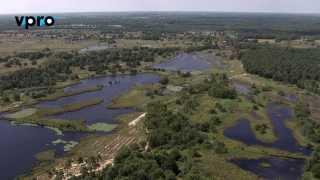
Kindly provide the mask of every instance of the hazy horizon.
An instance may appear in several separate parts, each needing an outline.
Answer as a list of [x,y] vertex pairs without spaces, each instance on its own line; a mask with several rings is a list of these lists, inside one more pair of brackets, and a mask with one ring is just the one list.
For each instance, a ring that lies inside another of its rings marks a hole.
[[7,13],[1,13],[0,11],[0,16],[7,15],[23,15],[50,14],[77,14],[81,13],[86,14],[93,14],[98,13],[96,14],[102,13],[100,14],[107,13],[157,13],[215,13],[220,14],[218,13],[224,14],[222,13],[229,14],[233,14],[231,13],[238,14],[273,14],[277,14],[282,15],[280,14],[287,15],[285,14],[291,15],[289,14],[296,15],[310,15],[320,16],[320,12],[275,12],[255,11],[250,12],[246,11],[202,11],[182,10],[160,10],[156,11],[156,10],[153,11],[135,10],[119,11],[121,10],[117,11],[51,11],[43,12],[39,11],[35,12],[27,12]]
[[13,0],[9,1],[4,1],[0,7],[0,14],[40,13],[61,13],[108,12],[219,12],[252,13],[278,13],[311,14],[320,14],[320,0],[307,0],[303,1],[299,0],[226,0],[222,1],[216,0],[197,0],[196,2],[192,0],[163,0],[159,1],[145,0],[89,0],[91,1],[83,0],[55,0],[54,3],[47,0]]

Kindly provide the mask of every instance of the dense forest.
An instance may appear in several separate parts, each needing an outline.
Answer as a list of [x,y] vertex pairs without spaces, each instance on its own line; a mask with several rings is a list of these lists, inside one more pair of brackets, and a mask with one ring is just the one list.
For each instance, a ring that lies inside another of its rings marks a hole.
[[260,47],[251,49],[241,54],[241,60],[243,64],[245,69],[250,73],[257,74],[264,77],[297,85],[298,87],[306,89],[312,92],[320,94],[320,53],[319,49],[295,49],[291,48],[269,47]]
[[295,112],[296,118],[300,124],[302,128],[301,129],[302,134],[308,138],[310,140],[315,143],[320,143],[320,126],[316,121],[312,120],[310,116],[311,112],[310,113],[309,107],[306,103],[298,102],[295,108]]
[[[316,144],[320,144],[320,125],[315,121],[311,119],[310,112],[309,108],[307,104],[302,102],[299,102],[295,107],[295,113],[296,119],[300,125],[301,127],[301,133],[306,137],[312,142]],[[313,177],[320,178],[320,146],[314,148],[313,152],[305,167],[306,174],[305,175],[306,179],[308,179],[308,177]]]
[[[241,60],[243,63],[245,69],[250,73],[257,74],[264,77],[297,85],[298,87],[303,88],[315,93],[320,94],[320,54],[319,49],[298,49],[274,47],[255,47],[241,54]],[[296,120],[301,127],[301,133],[314,144],[318,144],[320,141],[320,125],[311,119],[309,107],[307,103],[301,102],[297,102],[295,109]],[[306,173],[305,175],[306,179],[313,176],[317,178],[320,178],[319,148],[317,146],[314,150],[312,155],[305,168]]]

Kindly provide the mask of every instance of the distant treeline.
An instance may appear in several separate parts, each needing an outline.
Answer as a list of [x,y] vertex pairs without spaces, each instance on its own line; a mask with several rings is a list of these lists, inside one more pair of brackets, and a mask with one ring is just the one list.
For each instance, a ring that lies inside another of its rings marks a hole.
[[[263,38],[277,38],[282,39],[295,38],[303,36],[320,36],[320,17],[311,15],[276,14],[230,13],[193,13],[171,12],[135,12],[127,13],[123,12],[121,13],[84,13],[62,14],[51,15],[59,17],[54,28],[57,29],[81,29],[96,29],[102,32],[120,34],[124,32],[144,32],[147,39],[158,39],[162,33],[178,33],[190,31],[238,31],[242,37]],[[0,16],[0,30],[17,29],[13,16]],[[79,27],[71,27],[75,24],[82,24],[85,26]]]
[[250,73],[257,74],[264,77],[297,85],[298,87],[306,89],[312,92],[320,94],[320,49],[295,49],[291,48],[269,47],[260,47],[251,49],[241,54],[241,60],[243,63],[245,69]]
[[[96,26],[97,29],[107,32],[115,33],[138,31],[144,32],[149,39],[157,39],[163,33],[181,33],[189,31],[235,31],[239,32],[241,37],[250,38],[269,38],[286,39],[299,38],[302,36],[320,36],[320,17],[303,15],[276,14],[228,13],[198,13],[166,12],[150,13],[146,12],[144,13],[113,13],[87,14],[83,16],[72,16],[64,15],[67,17],[62,19],[60,23],[64,25],[77,24],[87,24]],[[109,25],[121,25],[121,28],[119,28]]]

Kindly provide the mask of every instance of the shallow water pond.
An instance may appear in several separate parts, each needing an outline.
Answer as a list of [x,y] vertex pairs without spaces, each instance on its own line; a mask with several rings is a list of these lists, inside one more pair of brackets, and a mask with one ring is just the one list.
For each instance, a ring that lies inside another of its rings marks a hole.
[[277,158],[269,157],[271,158],[251,159],[235,159],[230,161],[243,169],[250,171],[265,179],[271,179],[292,180],[296,180],[300,179],[303,172],[303,170],[304,160],[298,159],[285,159]]
[[166,62],[158,64],[153,66],[155,68],[163,69],[171,71],[181,71],[185,72],[196,71],[201,71],[209,69],[211,65],[207,60],[195,54],[191,54],[183,53]]
[[102,98],[104,102],[97,105],[92,106],[76,111],[71,112],[67,112],[57,115],[50,117],[58,119],[79,120],[85,120],[89,124],[97,123],[99,122],[110,123],[112,124],[117,122],[116,117],[128,113],[133,112],[136,110],[127,108],[121,109],[107,109],[107,105],[111,103],[114,98],[122,94],[127,92],[136,85],[139,85],[156,83],[160,80],[159,76],[152,74],[139,74],[135,76],[126,75],[116,76],[115,77],[109,76],[84,80],[77,84],[66,88],[65,91],[70,91],[82,89],[98,85],[103,85],[103,89],[98,91],[85,93],[73,96],[61,98],[57,100],[53,101],[46,101],[42,102],[37,105],[39,107],[61,107],[64,105],[92,99],[97,98]]
[[275,148],[292,152],[299,152],[307,155],[311,153],[311,150],[305,147],[300,146],[292,134],[292,130],[286,127],[285,122],[290,120],[293,116],[293,113],[291,109],[277,104],[269,104],[267,108],[267,114],[273,124],[273,128],[274,132],[277,137],[276,141],[272,143],[265,143],[257,139],[254,134],[250,126],[249,121],[245,119],[241,119],[237,121],[235,125],[229,128],[225,129],[224,134],[225,136],[230,138],[236,140],[240,141],[248,145],[258,145]]
[[[291,109],[287,107],[278,104],[272,103],[267,106],[267,113],[274,127],[274,132],[277,136],[277,140],[272,143],[266,143],[261,141],[257,139],[252,131],[248,120],[244,119],[240,119],[234,126],[228,128],[224,131],[224,135],[229,138],[242,142],[248,145],[257,145],[285,150],[291,152],[298,153],[302,153],[308,156],[312,150],[305,147],[300,146],[292,134],[292,130],[286,127],[285,122],[289,120],[293,117],[293,113]],[[255,173],[259,176],[269,179],[276,179],[277,177],[281,177],[281,179],[299,179],[303,173],[302,168],[304,165],[304,160],[292,160],[277,158],[262,158],[254,160],[242,159],[235,159],[231,161],[236,164],[241,168]],[[272,166],[267,168],[258,166],[262,162],[266,162]]]

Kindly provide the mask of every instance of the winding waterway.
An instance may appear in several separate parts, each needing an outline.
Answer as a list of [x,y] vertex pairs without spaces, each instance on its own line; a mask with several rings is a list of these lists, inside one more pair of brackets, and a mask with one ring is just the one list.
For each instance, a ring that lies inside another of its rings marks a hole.
[[[274,132],[277,137],[276,141],[272,143],[266,143],[261,141],[257,139],[252,131],[248,120],[244,119],[238,120],[236,124],[232,127],[228,128],[224,131],[224,135],[229,138],[245,143],[247,145],[258,145],[266,147],[274,148],[291,152],[296,153],[301,153],[305,155],[309,155],[312,150],[305,147],[300,146],[292,134],[292,130],[286,127],[285,121],[289,121],[293,118],[293,114],[292,110],[288,107],[274,103],[272,103],[267,106],[267,114],[273,124],[273,128]],[[270,157],[258,159],[235,159],[231,161],[243,169],[248,170],[264,178],[269,179],[278,179],[276,178],[292,180],[296,179],[300,179],[303,171],[303,167],[305,162],[301,159],[286,159]],[[270,167],[263,167],[258,164],[263,163],[261,162],[267,163]]]
[[89,100],[95,98],[103,98],[103,103],[93,106],[88,107],[77,111],[63,113],[58,115],[52,116],[52,118],[74,120],[86,120],[87,123],[90,124],[98,122],[111,123],[116,123],[116,117],[123,114],[134,112],[134,109],[106,109],[107,105],[111,103],[112,99],[128,91],[136,85],[148,84],[157,83],[160,79],[158,75],[152,74],[140,74],[133,76],[127,75],[111,76],[89,79],[84,80],[80,83],[66,88],[65,91],[72,91],[86,88],[99,85],[103,85],[103,89],[99,91],[91,92],[68,97],[61,98],[57,100],[53,101],[46,101],[42,102],[37,105],[39,107],[61,107],[64,105],[81,101]]
[[[69,141],[78,141],[87,134],[80,133],[66,133],[59,135],[47,128],[28,126],[13,126],[9,121],[0,121],[0,130],[1,134],[0,139],[0,180],[7,180],[12,179],[18,175],[24,173],[31,169],[33,164],[36,163],[35,154],[50,149],[54,149],[58,155],[63,155],[64,151],[62,144],[54,145],[52,142],[58,139]],[[61,107],[67,104],[78,102],[95,98],[102,98],[105,102],[73,112],[68,112],[53,116],[52,118],[75,120],[84,120],[89,124],[98,122],[111,123],[117,123],[116,117],[120,115],[136,111],[133,109],[106,109],[107,105],[111,103],[112,99],[126,92],[136,85],[156,83],[159,81],[159,76],[152,74],[139,74],[135,76],[124,75],[116,76],[108,76],[83,80],[78,84],[67,87],[64,91],[72,91],[94,86],[99,85],[103,85],[103,89],[99,91],[89,92],[68,97],[64,97],[53,101],[43,101],[36,105],[38,107]],[[268,107],[268,114],[274,126],[274,130],[278,138],[276,142],[268,144],[260,141],[256,139],[250,128],[248,120],[240,119],[236,125],[225,130],[224,134],[228,137],[242,142],[248,145],[258,145],[286,150],[292,152],[300,152],[304,154],[309,154],[310,150],[303,147],[299,146],[293,137],[291,130],[286,127],[284,122],[292,117],[292,111],[288,108],[271,103]],[[274,179],[277,177],[284,179],[295,179],[301,176],[304,160],[291,160],[271,157],[253,160],[243,159],[234,159],[231,162],[246,170],[250,171],[266,179]],[[210,67],[210,63],[192,54],[180,54],[175,58],[163,63],[153,66],[157,68],[176,71],[206,70]],[[261,162],[269,163],[270,167],[260,167]],[[241,89],[246,93],[248,91],[241,86],[235,87]]]

